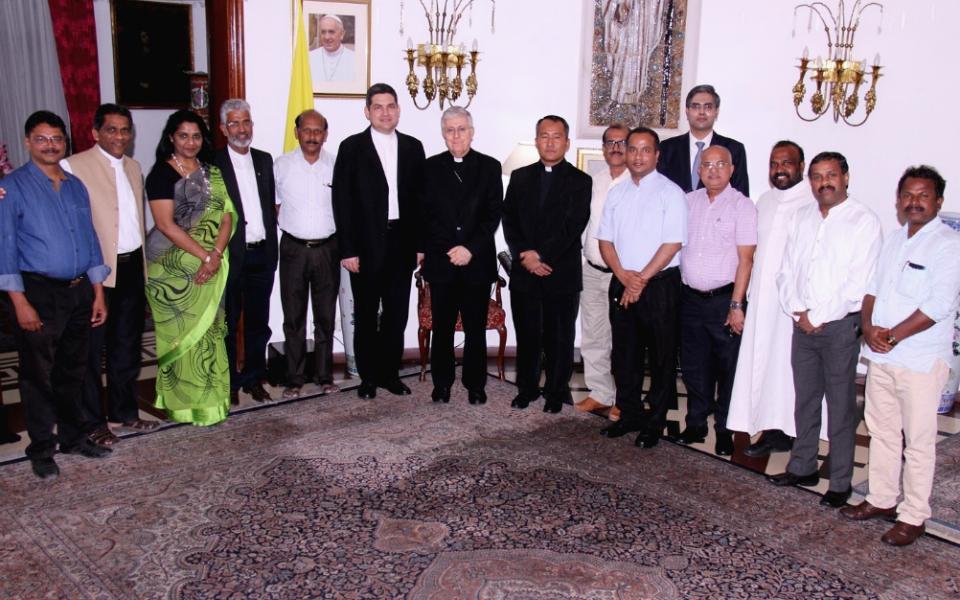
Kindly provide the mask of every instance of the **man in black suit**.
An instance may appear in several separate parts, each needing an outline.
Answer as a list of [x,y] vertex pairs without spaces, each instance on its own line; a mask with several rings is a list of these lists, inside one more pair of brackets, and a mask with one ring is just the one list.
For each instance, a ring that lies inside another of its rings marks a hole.
[[[346,138],[341,144],[334,168],[332,191],[334,213],[342,266],[350,272],[355,311],[355,352],[361,383],[357,394],[362,398],[375,398],[378,385],[397,395],[410,394],[410,389],[399,380],[399,369],[404,347],[404,333],[408,316],[412,270],[422,258],[421,247],[422,198],[425,155],[421,141],[396,131],[400,113],[396,92],[388,84],[376,83],[367,90],[364,114],[371,124],[365,131]],[[382,314],[377,318],[382,301]]]
[[441,131],[448,150],[426,160],[424,211],[425,218],[423,275],[430,285],[433,333],[431,369],[434,388],[432,397],[435,402],[449,402],[455,364],[453,344],[457,314],[461,315],[465,337],[462,376],[470,404],[484,404],[486,400],[486,326],[491,284],[498,277],[494,236],[500,222],[503,196],[500,162],[471,149],[474,131],[471,113],[460,107],[450,107],[441,116]]
[[704,186],[699,177],[699,168],[702,152],[713,144],[728,148],[735,169],[729,185],[749,197],[749,187],[746,152],[743,143],[716,133],[713,128],[719,113],[720,98],[713,86],[704,84],[693,87],[688,93],[686,99],[686,114],[690,127],[689,132],[667,139],[660,143],[660,157],[657,170],[683,189],[684,192],[689,193]]
[[576,318],[582,285],[581,237],[589,219],[592,179],[563,159],[570,144],[568,123],[560,116],[548,115],[537,121],[535,142],[541,161],[513,171],[503,206],[503,231],[513,259],[510,284],[512,312],[517,338],[517,383],[519,392],[512,402],[513,407],[523,409],[539,397],[540,365],[541,350],[545,356],[544,412],[559,413],[564,402],[571,402],[569,382],[572,373]]
[[[269,326],[270,300],[278,258],[278,252],[273,161],[269,153],[252,148],[253,124],[248,103],[241,99],[229,99],[223,103],[220,110],[221,130],[227,138],[228,146],[215,152],[214,163],[221,171],[225,185],[238,214],[236,230],[229,244],[230,265],[225,296],[225,308],[228,331],[226,341],[231,377],[231,403],[238,404],[238,392],[241,388],[259,403],[271,399],[263,384],[266,367],[266,347],[271,335]],[[237,345],[238,323],[243,312],[243,370],[237,371]]]

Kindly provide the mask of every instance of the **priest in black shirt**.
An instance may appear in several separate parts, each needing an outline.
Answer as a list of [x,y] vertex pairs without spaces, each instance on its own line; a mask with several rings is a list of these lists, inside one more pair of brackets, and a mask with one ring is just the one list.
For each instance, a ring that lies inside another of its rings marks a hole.
[[431,365],[434,402],[449,402],[451,387],[455,377],[454,332],[457,316],[461,316],[465,336],[462,380],[471,404],[485,404],[486,358],[486,324],[491,285],[497,278],[496,254],[494,236],[500,222],[503,196],[500,165],[498,161],[471,148],[474,131],[472,116],[463,107],[450,107],[441,116],[441,132],[449,151],[427,158],[425,170],[424,214],[425,218],[423,275],[430,285],[433,334]]

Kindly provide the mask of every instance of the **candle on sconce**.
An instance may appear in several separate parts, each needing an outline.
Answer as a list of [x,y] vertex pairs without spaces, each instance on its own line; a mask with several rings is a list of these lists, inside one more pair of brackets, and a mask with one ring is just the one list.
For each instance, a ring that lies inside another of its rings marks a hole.
[[875,67],[879,67],[880,65],[880,57],[879,53],[876,53],[874,60],[873,66]]
[[474,38],[472,45],[472,50],[473,52],[477,52],[478,50],[478,42],[476,38]]
[[411,37],[408,37],[407,44],[407,48],[408,50],[412,50],[414,49],[413,42]]
[[807,60],[809,56],[809,50],[807,46],[804,46],[802,54],[802,58],[803,60]]

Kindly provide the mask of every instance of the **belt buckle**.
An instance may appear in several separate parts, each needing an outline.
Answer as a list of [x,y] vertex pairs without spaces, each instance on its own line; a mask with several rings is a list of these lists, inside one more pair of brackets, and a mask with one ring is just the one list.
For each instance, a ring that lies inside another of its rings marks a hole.
[[75,287],[81,283],[83,279],[83,277],[79,277],[69,281],[68,286],[69,287]]

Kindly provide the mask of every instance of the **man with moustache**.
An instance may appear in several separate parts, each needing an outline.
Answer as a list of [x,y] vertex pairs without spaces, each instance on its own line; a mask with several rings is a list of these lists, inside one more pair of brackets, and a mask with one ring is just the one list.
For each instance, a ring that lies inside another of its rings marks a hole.
[[772,187],[757,201],[758,227],[757,246],[747,296],[750,308],[746,315],[727,421],[727,429],[753,434],[762,430],[761,436],[743,451],[749,457],[764,457],[773,452],[789,451],[795,434],[794,415],[794,387],[790,358],[793,320],[780,309],[776,281],[788,233],[792,228],[797,210],[815,203],[810,186],[804,180],[805,163],[803,149],[794,142],[784,140],[776,143],[772,148],[769,161],[769,179]]
[[661,154],[658,170],[688,193],[704,186],[699,176],[699,165],[702,159],[702,153],[705,149],[715,145],[725,147],[730,151],[734,168],[731,185],[745,196],[749,196],[749,185],[746,153],[743,144],[736,140],[720,135],[713,130],[720,108],[720,97],[712,85],[697,85],[688,92],[686,99],[686,114],[690,128],[689,132],[664,140],[661,145]]
[[596,235],[608,193],[614,186],[629,178],[625,160],[626,139],[630,129],[622,124],[613,124],[604,131],[602,138],[602,151],[606,166],[592,174],[592,189],[589,221],[584,235],[583,252],[586,263],[583,270],[583,289],[580,300],[581,322],[581,354],[583,361],[585,383],[591,394],[575,406],[578,411],[591,412],[616,420],[618,416],[615,406],[616,393],[611,367],[611,336],[608,297],[612,272],[601,256]]
[[424,213],[425,218],[423,275],[430,285],[433,337],[431,353],[431,370],[434,388],[432,394],[433,402],[449,402],[451,387],[455,377],[454,332],[458,313],[461,317],[465,336],[462,376],[470,404],[484,404],[486,400],[486,325],[491,285],[498,278],[494,236],[500,222],[503,196],[500,162],[471,148],[474,131],[472,116],[465,108],[451,106],[441,116],[441,131],[448,151],[426,159]]
[[329,14],[321,16],[318,23],[319,29],[320,47],[310,51],[311,75],[311,82],[349,82],[354,80],[355,58],[355,52],[342,44],[345,30],[342,20],[336,15]]
[[555,414],[560,412],[564,403],[572,402],[568,381],[572,374],[576,319],[582,282],[581,236],[589,219],[590,209],[591,178],[568,163],[564,158],[570,144],[568,123],[561,117],[547,114],[537,122],[535,142],[540,161],[513,171],[505,196],[503,214],[504,236],[513,258],[510,283],[512,314],[517,336],[517,384],[519,391],[510,406],[524,410],[540,396],[541,352],[544,357],[545,384],[542,391],[545,400],[543,411]]
[[[145,320],[145,261],[143,250],[145,231],[143,211],[143,177],[139,163],[126,155],[134,139],[132,116],[127,108],[113,104],[103,104],[95,111],[93,127],[95,146],[61,161],[61,168],[79,178],[88,191],[92,217],[104,261],[111,271],[103,283],[105,300],[110,315],[103,326],[91,328],[87,369],[80,395],[84,426],[93,442],[108,446],[120,440],[108,427],[108,421],[136,431],[148,431],[159,425],[156,421],[140,419],[136,385],[141,363],[141,341]],[[103,412],[101,376],[104,353],[106,351],[107,415]]]
[[[866,385],[865,419],[870,435],[869,472],[869,494],[861,504],[840,509],[844,516],[858,521],[879,517],[898,519],[880,540],[892,546],[910,545],[925,531],[925,522],[931,515],[929,500],[933,483],[938,425],[936,411],[941,391],[949,375],[948,363],[952,355],[953,325],[960,285],[960,235],[936,218],[943,202],[945,181],[933,167],[925,166],[907,168],[897,184],[897,207],[905,225],[885,240],[874,276],[863,299],[862,318],[865,343],[864,356],[869,362]],[[903,501],[897,503],[903,471]]]
[[97,458],[109,456],[111,449],[90,442],[81,427],[79,394],[88,362],[90,327],[101,327],[108,317],[102,283],[109,275],[91,219],[88,193],[80,180],[60,167],[67,145],[65,124],[59,116],[47,111],[34,112],[26,121],[24,142],[31,160],[2,180],[6,195],[0,205],[0,289],[7,292],[16,317],[20,376],[20,391],[30,443],[25,450],[35,475],[43,479],[56,477],[60,471],[53,457],[59,441],[59,452]]
[[369,128],[344,140],[340,146],[333,174],[333,206],[342,265],[350,272],[356,315],[355,352],[361,383],[357,392],[361,398],[374,399],[378,385],[395,395],[410,395],[410,390],[398,377],[404,345],[404,333],[408,316],[412,270],[422,258],[422,209],[424,150],[420,140],[396,131],[400,113],[395,90],[387,84],[377,82],[367,90],[364,115],[370,123]]
[[[213,163],[220,168],[227,191],[238,213],[236,230],[229,244],[230,267],[225,295],[225,309],[228,332],[226,340],[231,380],[231,403],[238,404],[238,393],[241,388],[258,403],[272,399],[263,386],[266,372],[266,347],[272,334],[269,326],[270,300],[278,259],[277,225],[274,205],[276,195],[272,156],[268,153],[251,147],[254,127],[249,104],[241,99],[228,99],[220,107],[220,129],[227,139],[227,147],[215,151]],[[243,317],[243,369],[238,371],[237,339],[241,313]]]
[[848,196],[849,173],[846,158],[835,152],[821,152],[811,161],[808,176],[817,203],[797,210],[795,227],[788,236],[784,258],[777,278],[781,307],[795,322],[792,340],[791,362],[796,393],[795,415],[796,437],[786,471],[767,478],[777,486],[799,485],[812,486],[818,483],[817,461],[821,418],[821,403],[825,395],[828,414],[830,488],[820,501],[821,505],[839,508],[845,504],[851,493],[856,428],[859,420],[856,404],[855,377],[860,345],[860,312],[865,291],[874,271],[882,240],[879,220],[869,208]]
[[278,219],[283,234],[280,244],[280,278],[281,300],[284,318],[284,348],[287,364],[286,387],[282,395],[285,400],[297,398],[306,380],[306,320],[308,299],[312,305],[314,329],[314,378],[322,394],[336,393],[339,389],[333,382],[333,337],[340,278],[339,255],[333,210],[331,186],[335,157],[322,148],[328,136],[328,121],[318,112],[311,109],[303,112],[295,118],[295,133],[299,147],[277,158],[275,165]]
[[731,456],[734,449],[733,437],[726,423],[746,308],[745,299],[757,241],[757,212],[753,202],[730,185],[734,169],[730,152],[722,146],[713,146],[703,152],[699,175],[705,187],[687,194],[689,242],[680,253],[680,269],[683,283],[680,310],[680,354],[681,370],[688,397],[685,430],[674,440],[683,444],[704,442],[707,432],[707,417],[712,410],[715,420],[715,453],[720,456]]
[[[631,178],[614,187],[608,195],[597,237],[602,257],[613,273],[609,294],[612,335],[612,364],[616,387],[616,404],[620,411],[620,419],[600,432],[613,439],[639,430],[635,443],[640,448],[652,448],[657,445],[665,424],[668,407],[677,400],[676,373],[678,326],[678,309],[681,287],[678,253],[687,241],[687,206],[683,191],[656,169],[659,156],[659,137],[652,129],[640,127],[631,131],[627,139],[626,164]],[[649,366],[651,381],[649,392],[643,397],[645,366]]]

